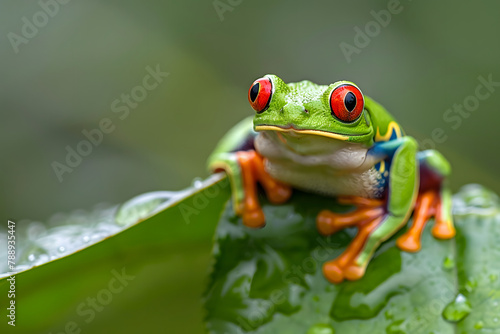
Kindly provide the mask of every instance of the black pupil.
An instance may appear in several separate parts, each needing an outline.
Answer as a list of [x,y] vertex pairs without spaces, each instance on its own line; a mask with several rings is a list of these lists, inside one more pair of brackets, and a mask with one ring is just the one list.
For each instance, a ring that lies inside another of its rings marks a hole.
[[345,96],[344,101],[345,106],[348,111],[351,112],[353,111],[356,105],[356,97],[352,92],[348,92]]
[[256,99],[259,91],[260,85],[260,83],[257,83],[253,85],[250,92],[250,98],[253,103]]

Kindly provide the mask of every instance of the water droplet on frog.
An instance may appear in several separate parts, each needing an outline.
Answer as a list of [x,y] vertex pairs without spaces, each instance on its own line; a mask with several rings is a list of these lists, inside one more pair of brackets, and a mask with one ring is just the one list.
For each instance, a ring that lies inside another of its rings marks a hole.
[[30,262],[36,261],[35,260],[36,258],[34,254],[29,254],[28,259]]
[[475,323],[474,326],[475,329],[482,329],[484,327],[484,323],[481,321],[479,321]]
[[448,321],[453,322],[457,322],[461,320],[469,314],[472,310],[471,304],[464,295],[458,294],[455,299],[455,300],[448,304],[443,311],[442,316]]
[[443,261],[443,268],[447,270],[450,270],[454,268],[455,267],[455,263],[453,258],[450,256],[446,256],[444,260]]
[[306,334],[334,334],[335,332],[334,328],[327,324],[317,324],[311,327],[310,327]]
[[66,251],[64,250],[66,250],[64,246],[60,246],[59,248],[58,246],[58,252],[62,253]]
[[192,186],[197,189],[201,188],[203,185],[203,179],[199,177],[195,177],[197,178],[194,178],[192,182]]

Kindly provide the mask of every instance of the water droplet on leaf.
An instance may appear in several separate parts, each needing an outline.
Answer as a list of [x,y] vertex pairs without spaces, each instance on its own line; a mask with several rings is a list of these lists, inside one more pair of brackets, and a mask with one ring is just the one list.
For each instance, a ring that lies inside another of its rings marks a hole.
[[457,322],[461,320],[465,317],[471,312],[472,308],[470,303],[463,294],[458,294],[454,301],[448,304],[443,311],[443,317],[447,320],[451,322]]
[[454,259],[450,256],[446,256],[443,262],[443,268],[447,270],[450,270],[454,268],[455,267],[455,263]]
[[185,191],[176,192],[162,191],[157,192],[152,192],[137,196],[126,202],[120,206],[116,213],[115,218],[117,224],[123,226],[128,226],[138,222],[146,218],[155,212],[156,209],[160,206],[166,205],[171,202],[172,203],[185,194]]
[[43,223],[35,221],[35,222],[30,223],[30,224],[27,230],[27,235],[30,240],[35,240],[39,238],[46,230],[45,225],[44,227]]
[[386,329],[386,333],[389,334],[406,334],[406,332],[401,329],[401,324],[405,321],[403,320],[398,320],[393,323],[389,325]]
[[325,324],[317,324],[313,326],[307,331],[307,334],[334,334],[335,332],[334,328],[329,325]]
[[46,254],[41,254],[38,258],[36,262],[35,261],[34,265],[39,265],[44,263],[50,260],[49,256]]
[[193,179],[192,184],[193,187],[198,189],[202,187],[203,185],[203,179],[199,177],[197,177]]
[[477,286],[477,280],[473,278],[468,278],[470,279],[466,281],[465,287],[468,292],[472,292]]

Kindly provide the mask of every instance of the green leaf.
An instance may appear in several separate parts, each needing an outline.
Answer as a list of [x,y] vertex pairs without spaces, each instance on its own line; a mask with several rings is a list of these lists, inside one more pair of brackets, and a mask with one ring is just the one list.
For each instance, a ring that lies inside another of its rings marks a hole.
[[[227,179],[217,175],[205,181],[196,181],[193,187],[180,192],[159,192],[142,195],[120,206],[99,206],[93,212],[76,211],[68,215],[57,214],[48,223],[16,222],[16,243],[18,272],[15,276],[16,333],[84,331],[95,333],[126,332],[201,332],[200,324],[185,316],[194,313],[202,319],[197,303],[206,274],[210,244],[206,240],[213,232],[222,211],[223,215],[216,232],[216,241],[213,251],[216,259],[205,300],[208,328],[215,333],[305,333],[312,334],[385,332],[390,333],[492,333],[499,329],[500,274],[499,265],[499,202],[495,195],[478,186],[469,186],[456,196],[454,204],[458,236],[452,241],[437,241],[425,230],[422,251],[416,254],[400,253],[391,239],[378,249],[364,279],[335,286],[325,282],[320,270],[322,263],[340,254],[356,233],[351,228],[328,238],[317,235],[314,222],[317,212],[326,207],[340,211],[350,209],[335,204],[332,199],[296,192],[288,205],[274,206],[263,200],[268,226],[259,230],[246,229],[232,212]],[[5,266],[0,279],[0,294],[6,296],[10,286]],[[0,265],[6,265],[6,254],[1,253]],[[1,232],[0,243],[6,239],[6,232]]]
[[243,226],[240,218],[236,217],[229,201],[217,228],[213,255],[215,259],[211,280],[205,295],[206,323],[210,333],[385,333],[500,333],[500,204],[496,195],[477,185],[465,186],[454,198],[454,212],[457,235],[453,240],[436,240],[430,234],[431,221],[423,234],[423,249],[417,253],[402,253],[395,245],[395,240],[403,231],[386,242],[378,249],[362,280],[334,285],[327,282],[322,275],[321,266],[325,261],[335,258],[343,251],[355,234],[355,229],[347,229],[328,237],[319,236],[315,226],[315,217],[320,210],[327,208],[338,212],[350,209],[336,204],[333,199],[297,192],[293,196],[290,202],[284,205],[271,205],[265,198],[261,198],[268,223],[264,229],[252,230]]
[[[91,212],[79,210],[67,215],[61,214],[56,215],[46,223],[34,222],[16,222],[16,265],[20,271],[15,276],[16,327],[9,326],[5,316],[8,300],[7,295],[11,286],[6,267],[0,267],[0,291],[3,312],[0,333],[53,333],[80,332],[89,333],[114,333],[203,332],[202,310],[199,300],[206,279],[210,258],[211,239],[222,210],[230,195],[230,188],[227,179],[219,174],[211,177],[205,181],[195,181],[193,187],[179,192],[159,192],[141,195],[120,206],[99,206]],[[0,252],[0,266],[6,266],[6,253]],[[0,231],[0,244],[6,240],[6,231]],[[5,250],[7,245],[0,245]]]

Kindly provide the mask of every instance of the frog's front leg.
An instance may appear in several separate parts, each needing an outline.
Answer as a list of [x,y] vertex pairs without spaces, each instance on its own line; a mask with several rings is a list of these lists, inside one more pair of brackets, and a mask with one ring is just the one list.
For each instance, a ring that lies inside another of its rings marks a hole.
[[268,198],[272,203],[279,204],[284,202],[290,198],[292,191],[290,187],[275,180],[265,171],[263,157],[254,150],[253,141],[256,135],[252,128],[252,118],[247,118],[239,123],[229,132],[221,140],[212,154],[209,159],[208,167],[212,172],[225,171],[228,175],[232,189],[232,195],[233,207],[237,215],[242,216],[243,223],[249,227],[257,228],[265,226],[265,218],[258,199],[257,187],[257,183],[260,183],[264,189]]
[[242,216],[243,222],[246,226],[256,228],[265,226],[265,218],[258,199],[257,188],[257,183],[261,184],[270,202],[275,204],[279,204],[283,203],[289,199],[292,192],[291,187],[275,180],[266,171],[264,165],[264,158],[254,150],[240,151],[235,153],[240,168],[242,181],[242,202],[237,204],[236,213]]
[[413,210],[418,189],[418,165],[416,157],[417,151],[416,141],[410,137],[405,137],[377,144],[369,154],[387,157],[390,167],[385,201],[371,199],[351,198],[343,198],[342,201],[357,204],[358,208],[354,213],[340,215],[325,211],[321,212],[317,218],[317,225],[320,232],[324,234],[330,234],[341,228],[348,226],[358,226],[358,233],[344,252],[337,258],[324,264],[323,273],[328,280],[334,283],[341,283],[344,279],[355,280],[361,278],[374,252],[380,244],[399,230],[407,221]]

